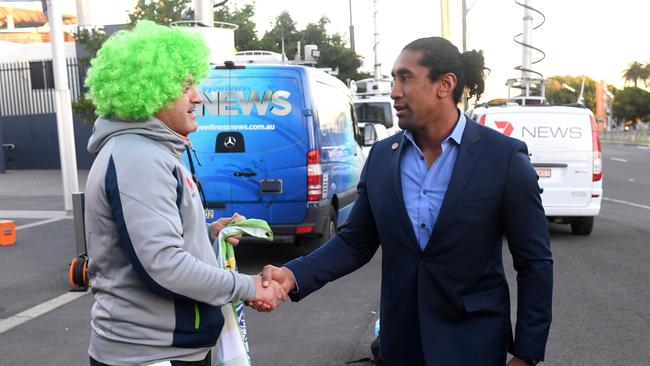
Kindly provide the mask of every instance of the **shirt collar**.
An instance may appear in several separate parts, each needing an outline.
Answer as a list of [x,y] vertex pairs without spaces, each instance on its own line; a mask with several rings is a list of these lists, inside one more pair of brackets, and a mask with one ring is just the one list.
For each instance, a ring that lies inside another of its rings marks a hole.
[[466,125],[466,117],[463,113],[459,111],[459,118],[452,132],[448,138],[453,140],[457,143],[456,144],[460,145]]
[[[466,124],[466,119],[465,115],[458,110],[459,114],[459,117],[454,128],[451,133],[442,143],[452,140],[458,145],[460,146]],[[405,139],[409,140],[415,147],[416,145],[412,133],[412,132],[407,130],[404,135]]]

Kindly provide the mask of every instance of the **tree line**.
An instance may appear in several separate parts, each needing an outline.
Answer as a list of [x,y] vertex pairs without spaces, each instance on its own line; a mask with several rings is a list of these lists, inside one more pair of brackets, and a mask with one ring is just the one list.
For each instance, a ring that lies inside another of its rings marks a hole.
[[[253,1],[244,0],[233,3],[228,3],[215,9],[214,19],[239,25],[234,34],[236,50],[261,50],[281,52],[283,42],[287,58],[292,59],[297,51],[296,46],[299,41],[301,45],[316,44],[321,52],[316,67],[338,69],[338,78],[343,81],[360,79],[370,77],[370,73],[358,71],[363,59],[348,47],[342,35],[338,33],[328,34],[326,27],[330,21],[326,16],[306,25],[303,29],[298,29],[297,24],[288,12],[284,11],[275,18],[271,28],[260,38],[256,31],[257,25],[254,21],[255,5]],[[632,62],[622,74],[625,81],[634,85],[618,89],[610,85],[606,88],[613,97],[612,112],[616,124],[627,124],[650,121],[650,93],[638,87],[639,82],[643,82],[646,89],[650,81],[650,63]],[[131,25],[142,19],[152,20],[157,23],[167,25],[175,21],[194,19],[194,13],[191,7],[192,0],[140,0],[129,14]],[[567,104],[576,103],[578,95],[562,86],[566,84],[579,91],[583,80],[585,81],[584,104],[594,112],[596,104],[596,81],[586,76],[553,76],[548,79],[546,90],[547,101],[556,104]],[[76,34],[77,41],[85,46],[89,56],[80,60],[80,64],[89,61],[108,37],[101,29],[82,30]],[[95,120],[92,105],[84,97],[72,105],[76,112],[82,115],[82,119],[86,121]]]
[[[302,29],[298,29],[297,24],[288,12],[284,11],[277,16],[271,29],[265,32],[263,36],[259,38],[256,31],[257,26],[253,19],[255,12],[255,2],[246,2],[228,3],[215,9],[214,20],[238,25],[238,29],[234,33],[236,50],[260,50],[271,51],[281,53],[283,42],[287,59],[292,60],[297,51],[296,46],[299,41],[301,45],[316,44],[321,52],[316,67],[330,68],[338,70],[338,78],[344,81],[349,79],[356,80],[370,76],[371,74],[357,71],[362,63],[362,58],[348,47],[342,35],[338,33],[328,34],[325,27],[331,22],[327,17],[323,16],[315,22],[309,23]],[[142,19],[150,20],[160,24],[168,25],[175,21],[194,20],[194,11],[190,7],[192,0],[140,0],[129,14],[131,25]],[[82,30],[77,36],[77,40],[86,45],[90,45],[91,56],[93,56],[107,37],[101,30]]]
[[[638,62],[632,62],[627,69],[623,70],[622,75],[626,84],[621,90],[609,84],[603,92],[609,94],[606,98],[612,98],[613,103],[604,107],[610,108],[615,126],[632,126],[644,122],[650,122],[650,92],[638,86],[639,82],[643,82],[646,89],[650,83],[650,63],[644,65]],[[586,76],[552,76],[547,79],[546,90],[546,99],[552,104],[575,104],[578,100],[578,95],[584,79],[584,106],[595,112],[596,108],[596,87],[597,81]],[[569,89],[577,90],[575,92]]]
[[[281,53],[283,42],[287,59],[292,60],[297,51],[298,41],[301,45],[314,44],[318,46],[320,54],[316,67],[333,69],[338,71],[337,77],[342,81],[363,79],[372,76],[369,72],[358,72],[362,62],[362,58],[349,48],[341,33],[327,34],[326,27],[330,21],[326,16],[322,16],[318,21],[308,24],[302,29],[298,29],[297,24],[288,12],[284,11],[277,16],[271,29],[266,31],[260,39],[256,31],[257,26],[253,19],[255,12],[255,3],[251,1],[228,3],[215,9],[214,20],[239,25],[234,34],[236,50],[262,50]],[[168,25],[176,21],[194,20],[194,10],[190,7],[192,0],[139,0],[129,15],[130,23],[124,27],[133,26],[138,20],[150,20],[159,24]],[[82,29],[75,34],[76,41],[85,48],[86,57],[79,57],[79,65],[87,65],[109,36],[103,29]],[[84,123],[92,123],[95,119],[94,108],[91,102],[83,96],[73,103],[73,110],[79,115]]]

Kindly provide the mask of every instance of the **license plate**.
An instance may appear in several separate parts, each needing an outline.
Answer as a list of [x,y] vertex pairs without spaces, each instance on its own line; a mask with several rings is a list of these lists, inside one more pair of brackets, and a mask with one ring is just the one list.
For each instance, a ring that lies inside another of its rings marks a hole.
[[545,168],[536,168],[537,175],[541,178],[550,178],[551,176],[551,169]]

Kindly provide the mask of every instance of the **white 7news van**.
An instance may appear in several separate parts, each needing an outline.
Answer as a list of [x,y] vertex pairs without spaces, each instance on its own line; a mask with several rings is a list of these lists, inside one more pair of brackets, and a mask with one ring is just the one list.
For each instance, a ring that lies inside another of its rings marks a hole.
[[603,195],[602,182],[603,181],[601,147],[595,118],[590,110],[584,107],[537,105],[531,106],[506,105],[498,106],[480,107],[468,112],[471,118],[480,123],[526,143],[529,151],[531,162],[539,177],[539,184],[542,189],[541,197],[547,218],[551,223],[570,224],[572,233],[578,235],[589,235],[592,230],[595,216],[599,214]]

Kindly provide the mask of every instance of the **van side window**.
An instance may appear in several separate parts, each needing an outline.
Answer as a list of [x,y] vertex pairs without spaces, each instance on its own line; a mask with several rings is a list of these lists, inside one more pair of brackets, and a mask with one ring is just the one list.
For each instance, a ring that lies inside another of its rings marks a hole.
[[323,147],[336,146],[354,144],[355,139],[352,116],[349,97],[343,92],[331,86],[322,83],[318,83],[314,93],[316,108],[318,118],[320,134],[320,140]]
[[363,137],[361,133],[361,131],[358,124],[358,119],[356,113],[355,107],[353,103],[349,103],[349,108],[352,118],[353,127],[353,131],[355,138],[355,139],[360,146],[363,145]]
[[380,123],[390,129],[393,125],[392,106],[390,102],[370,102],[366,103],[356,103],[356,111],[359,121],[369,123]]

